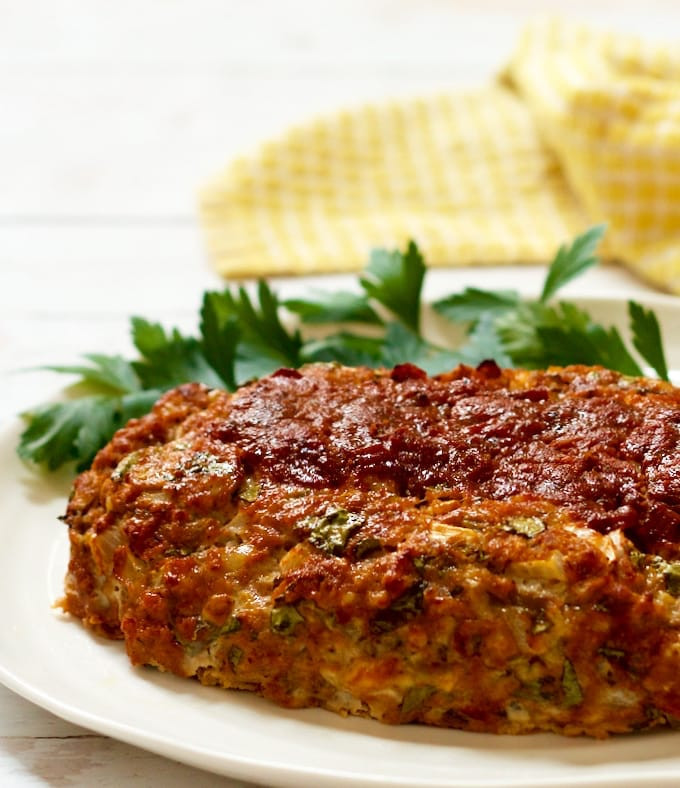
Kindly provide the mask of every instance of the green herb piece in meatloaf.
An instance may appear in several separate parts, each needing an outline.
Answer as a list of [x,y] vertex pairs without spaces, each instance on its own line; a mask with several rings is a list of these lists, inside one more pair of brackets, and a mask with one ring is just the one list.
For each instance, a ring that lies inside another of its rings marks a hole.
[[527,537],[532,538],[545,531],[546,527],[544,522],[539,517],[531,516],[518,516],[506,520],[501,526],[503,530]]
[[680,562],[675,562],[668,564],[664,571],[664,577],[667,591],[674,596],[680,596]]
[[377,614],[374,618],[371,625],[374,630],[380,632],[388,632],[400,626],[421,612],[423,608],[423,597],[426,583],[419,581],[405,591],[393,601],[391,605]]
[[434,687],[430,685],[417,685],[409,688],[404,696],[401,707],[401,711],[403,715],[407,715],[412,712],[421,707],[436,691]]
[[304,618],[293,605],[284,605],[272,609],[270,617],[270,627],[272,631],[282,635],[291,635],[294,631],[297,625],[303,622]]
[[569,707],[581,704],[584,698],[583,692],[574,667],[570,660],[565,659],[563,669],[562,677],[561,681],[565,705]]
[[310,528],[309,541],[324,552],[335,555],[341,555],[352,532],[359,528],[363,522],[362,518],[343,509],[337,509],[322,516],[309,518],[306,525]]

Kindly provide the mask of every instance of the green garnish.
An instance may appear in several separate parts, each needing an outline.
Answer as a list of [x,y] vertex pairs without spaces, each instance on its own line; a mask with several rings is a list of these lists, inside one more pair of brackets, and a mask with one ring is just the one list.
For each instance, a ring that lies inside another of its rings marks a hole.
[[541,609],[536,615],[533,622],[532,629],[532,634],[540,634],[549,630],[552,629],[552,623],[546,618],[545,614]]
[[247,477],[239,488],[238,497],[242,500],[248,503],[253,503],[257,498],[260,491],[260,484],[252,477]]
[[559,249],[548,272],[539,301],[544,304],[551,299],[559,289],[589,268],[596,264],[597,260],[595,252],[598,244],[605,232],[605,225],[596,225],[576,238],[570,246],[562,245]]
[[387,632],[392,631],[417,615],[423,610],[424,598],[424,592],[426,585],[423,581],[419,581],[405,591],[392,602],[390,606],[378,613],[371,622],[372,629],[377,632]]
[[518,306],[520,299],[517,293],[509,290],[501,291],[488,291],[475,288],[466,288],[463,292],[449,296],[437,302],[437,308],[439,312],[453,322],[460,323],[474,323],[480,320],[480,316],[492,316],[500,314]]
[[363,518],[358,515],[350,513],[343,509],[338,509],[319,517],[313,517],[308,519],[305,524],[310,530],[309,541],[324,552],[334,555],[341,555],[352,532],[356,530],[363,523]]
[[[52,470],[72,461],[78,470],[88,466],[97,451],[131,418],[145,414],[164,391],[190,380],[232,390],[250,379],[267,375],[279,368],[318,361],[335,361],[351,366],[389,367],[406,361],[418,365],[431,375],[464,363],[474,365],[491,358],[500,365],[533,368],[576,363],[599,364],[629,375],[642,375],[641,367],[616,328],[599,325],[572,303],[551,301],[559,289],[596,262],[595,250],[604,230],[598,225],[561,248],[550,266],[539,299],[523,300],[517,292],[469,288],[436,301],[432,306],[445,320],[466,325],[466,340],[456,348],[436,346],[421,334],[422,289],[426,268],[417,244],[410,242],[404,252],[376,249],[358,282],[358,292],[327,293],[281,302],[266,282],[260,281],[252,294],[241,286],[204,294],[197,336],[188,336],[137,316],[131,319],[132,338],[139,356],[134,360],[94,353],[84,355],[85,364],[49,367],[52,371],[79,376],[66,401],[40,405],[22,415],[27,423],[17,449],[21,458]],[[658,323],[652,312],[632,301],[628,305],[633,349],[663,379],[669,378]],[[337,329],[319,337],[318,324],[336,323]],[[291,329],[281,312],[285,307],[297,322]],[[306,326],[317,326],[315,336],[307,336]]]
[[414,242],[410,241],[404,254],[396,250],[390,251],[383,249],[374,250],[360,282],[367,296],[376,300],[400,319],[407,328],[417,334],[420,330],[421,292],[426,270],[422,255]]
[[317,291],[314,295],[314,300],[290,299],[283,302],[285,307],[290,311],[298,314],[303,322],[309,324],[326,324],[351,322],[358,323],[365,323],[379,325],[383,322],[368,301],[365,295],[342,291],[334,292]]
[[110,394],[90,395],[60,403],[48,403],[41,405],[22,415],[28,424],[21,436],[17,450],[21,459],[45,466],[50,472],[69,462],[75,461],[77,470],[85,468],[100,448],[112,437],[113,433],[132,418],[141,416],[148,412],[162,391],[152,390],[131,393],[126,395]]
[[641,356],[654,370],[662,380],[668,380],[668,369],[664,354],[659,324],[655,314],[650,310],[646,310],[640,305],[633,301],[629,301],[628,306],[632,336],[633,345]]
[[293,605],[284,605],[272,609],[270,616],[270,627],[273,632],[283,635],[292,635],[297,625],[303,622],[304,618]]
[[232,646],[228,653],[228,660],[233,672],[236,672],[236,669],[241,660],[243,656],[243,651],[240,647],[236,646]]
[[218,636],[220,636],[232,634],[240,630],[242,625],[239,619],[233,616],[231,616],[224,625],[219,628],[216,634]]
[[401,714],[407,715],[421,707],[436,691],[434,687],[430,685],[411,686],[405,694],[401,706]]
[[668,564],[663,573],[667,591],[672,595],[677,597],[680,596],[680,562],[673,562]]
[[516,366],[528,368],[542,368],[552,364],[563,365],[578,363],[589,365],[601,365],[632,376],[642,376],[641,368],[627,349],[619,332],[615,327],[606,328],[592,321],[588,313],[569,302],[561,302],[552,307],[538,302],[524,302],[514,309],[501,314],[494,322],[495,331],[502,348]]
[[[644,560],[645,556],[640,553],[641,557],[633,563],[638,568],[645,565],[654,569],[659,573],[664,582],[666,591],[673,596],[680,597],[680,561],[673,561],[669,562],[657,555],[648,555],[646,563]],[[635,552],[631,551],[631,561]]]
[[374,553],[382,548],[382,543],[377,537],[366,537],[357,543],[354,549],[355,556],[357,560],[361,560],[366,557]]
[[141,450],[136,450],[127,455],[120,461],[111,475],[111,479],[117,482],[122,481],[130,470],[138,462],[142,452]]
[[607,646],[603,646],[598,649],[598,653],[608,658],[613,659],[621,659],[625,657],[625,652],[624,650]]
[[564,700],[564,704],[568,707],[579,705],[585,698],[574,667],[570,660],[565,658],[561,682]]
[[501,527],[503,530],[530,538],[532,538],[545,531],[546,527],[544,522],[539,517],[533,516],[518,516],[510,518],[503,523]]

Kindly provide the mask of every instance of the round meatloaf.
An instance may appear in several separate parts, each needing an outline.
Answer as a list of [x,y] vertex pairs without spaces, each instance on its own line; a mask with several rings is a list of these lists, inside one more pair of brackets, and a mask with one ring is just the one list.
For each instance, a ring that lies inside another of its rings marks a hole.
[[676,723],[680,710],[680,391],[669,384],[581,366],[534,371],[504,370],[489,362],[432,377],[408,363],[386,371],[321,364],[282,370],[230,393],[188,383],[164,395],[150,414],[123,427],[76,480],[65,517],[70,532],[71,552],[63,607],[97,633],[124,640],[130,660],[213,685],[250,690],[287,707],[319,706],[344,714],[369,716],[387,723],[415,722],[495,733],[543,731],[597,736]]

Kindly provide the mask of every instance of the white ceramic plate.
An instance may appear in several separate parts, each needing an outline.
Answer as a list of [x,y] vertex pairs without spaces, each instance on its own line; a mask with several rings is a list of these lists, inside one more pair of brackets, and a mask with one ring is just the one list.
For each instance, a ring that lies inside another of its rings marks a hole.
[[[680,733],[668,731],[598,741],[545,735],[506,737],[425,728],[418,726],[387,727],[368,720],[345,719],[321,710],[287,711],[249,694],[202,687],[195,682],[129,666],[122,644],[96,638],[51,607],[60,595],[68,551],[66,529],[56,518],[64,511],[68,481],[42,478],[23,467],[13,454],[20,426],[15,423],[0,436],[0,597],[4,602],[4,622],[0,645],[0,680],[17,693],[68,720],[166,756],[225,775],[282,786],[425,786],[532,788],[553,786],[646,787],[680,784]],[[661,319],[673,368],[680,369],[680,309],[669,297],[647,299]],[[626,309],[622,303],[599,299],[584,303],[599,320],[621,322]]]

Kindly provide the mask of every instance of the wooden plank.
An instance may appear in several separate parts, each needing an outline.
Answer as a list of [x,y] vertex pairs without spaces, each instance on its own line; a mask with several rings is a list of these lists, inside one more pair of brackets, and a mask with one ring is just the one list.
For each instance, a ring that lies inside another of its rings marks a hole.
[[[0,34],[0,63],[30,70],[64,71],[108,65],[117,71],[168,68],[199,70],[227,64],[253,64],[257,69],[272,63],[298,64],[313,70],[326,67],[337,73],[352,67],[394,66],[405,72],[429,64],[491,63],[498,67],[520,27],[537,14],[566,13],[563,0],[516,0],[512,3],[484,0],[443,3],[439,0],[365,2],[361,0],[345,0],[341,3],[289,0],[285,3],[232,0],[146,0],[119,0],[114,6],[95,6],[87,0],[35,0],[18,5],[4,1]],[[674,0],[654,0],[631,2],[573,0],[568,7],[569,15],[601,25],[664,37],[673,34],[672,22],[680,12]]]
[[0,684],[0,708],[3,712],[0,716],[0,743],[7,738],[27,737],[56,738],[82,735],[88,733],[85,729],[60,719],[17,695]]
[[97,786],[101,788],[146,788],[152,784],[169,788],[185,788],[188,784],[195,788],[247,788],[248,784],[242,781],[219,777],[105,737],[88,734],[58,737],[24,736],[0,738],[0,773],[3,786],[52,786],[56,788],[75,786]]

